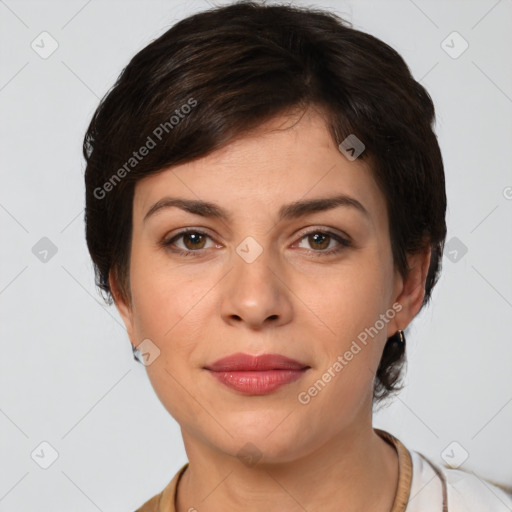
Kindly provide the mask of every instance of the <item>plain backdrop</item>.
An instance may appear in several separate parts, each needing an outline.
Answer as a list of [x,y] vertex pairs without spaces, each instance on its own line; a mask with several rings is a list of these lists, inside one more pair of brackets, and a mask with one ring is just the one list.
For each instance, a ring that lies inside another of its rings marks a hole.
[[[103,0],[44,1],[0,0],[0,157],[1,167],[0,208],[1,240],[0,303],[1,330],[0,385],[0,512],[130,511],[161,490],[187,460],[178,425],[160,404],[147,378],[144,366],[134,361],[127,335],[115,308],[106,306],[95,288],[93,272],[84,237],[84,163],[81,153],[82,138],[95,108],[133,55],[179,20],[210,5],[204,0],[107,1]],[[465,462],[460,467],[512,487],[512,169],[512,0],[450,1],[372,1],[326,1],[295,4],[326,7],[394,47],[405,58],[414,76],[429,90],[437,110],[436,130],[444,157],[448,200],[448,234],[441,279],[434,291],[432,304],[414,320],[408,331],[406,387],[390,405],[375,414],[373,425],[393,433],[408,446],[443,464],[447,454]]]

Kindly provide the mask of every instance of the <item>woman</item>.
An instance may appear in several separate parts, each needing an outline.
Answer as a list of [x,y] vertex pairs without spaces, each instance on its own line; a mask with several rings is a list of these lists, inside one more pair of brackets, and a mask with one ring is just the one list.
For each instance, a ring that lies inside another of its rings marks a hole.
[[372,427],[372,407],[398,391],[405,357],[405,329],[429,300],[438,278],[446,232],[446,200],[443,162],[433,128],[434,108],[427,91],[413,79],[403,59],[382,41],[356,30],[335,15],[317,10],[243,2],[194,15],[178,23],[134,57],[95,113],[85,137],[87,242],[96,270],[97,284],[121,312],[134,352],[146,368],[157,397],[180,425],[188,460],[162,492],[137,509],[142,512],[242,510],[247,511],[356,511],[383,512],[508,510],[512,501],[502,490],[464,471],[439,467],[418,452],[410,451],[392,434]]

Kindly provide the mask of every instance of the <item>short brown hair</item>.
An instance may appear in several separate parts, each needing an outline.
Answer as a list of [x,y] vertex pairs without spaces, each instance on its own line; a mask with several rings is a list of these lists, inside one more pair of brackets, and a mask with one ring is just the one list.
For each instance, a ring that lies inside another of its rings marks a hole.
[[[369,160],[374,177],[386,199],[394,265],[405,278],[409,270],[406,257],[430,246],[431,255],[422,307],[427,304],[439,276],[446,232],[446,195],[442,157],[433,126],[435,115],[433,103],[427,91],[412,76],[405,62],[397,52],[381,40],[356,29],[333,13],[317,9],[243,1],[195,14],[179,22],[135,55],[96,109],[84,139],[83,150],[86,161],[86,240],[94,264],[97,286],[106,294],[105,301],[112,303],[109,274],[115,279],[123,297],[131,301],[129,273],[134,185],[138,180],[172,166],[206,155],[283,112],[315,106],[322,108],[329,131],[338,146],[351,133],[364,142],[365,150],[358,158]],[[374,398],[377,402],[396,390],[405,358],[404,347],[389,338],[375,379]],[[134,151],[150,148],[142,158],[136,158]]]

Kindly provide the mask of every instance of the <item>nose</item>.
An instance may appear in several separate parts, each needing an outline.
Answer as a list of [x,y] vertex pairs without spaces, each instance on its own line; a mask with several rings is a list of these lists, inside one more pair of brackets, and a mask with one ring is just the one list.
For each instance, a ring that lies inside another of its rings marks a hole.
[[236,252],[233,256],[233,267],[224,281],[223,287],[221,313],[224,321],[233,325],[244,324],[255,331],[270,326],[278,327],[291,321],[293,314],[292,293],[286,282],[286,273],[283,266],[279,264],[276,257],[272,257],[271,251],[267,247],[253,260],[242,257]]

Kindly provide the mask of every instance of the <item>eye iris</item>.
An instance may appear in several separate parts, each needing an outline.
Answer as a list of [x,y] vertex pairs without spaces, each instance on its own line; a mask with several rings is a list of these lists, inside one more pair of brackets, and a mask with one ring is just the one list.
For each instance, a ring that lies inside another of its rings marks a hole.
[[[202,245],[200,247],[200,242],[202,241],[204,246],[204,240],[205,242],[203,235],[202,235],[198,233],[188,233],[184,235],[183,236],[184,244],[188,249],[192,249],[203,248]],[[192,240],[193,242],[192,247],[187,246],[187,240]],[[202,236],[203,240],[199,241]]]
[[[319,243],[317,239],[319,237],[323,239],[323,242],[319,242],[321,243],[319,244],[323,246],[318,248],[323,249],[325,249],[327,246],[328,248],[330,236],[325,234],[320,233],[316,233],[308,236],[308,240],[311,245],[314,246],[314,244],[318,244]],[[311,241],[314,239],[313,243]]]

